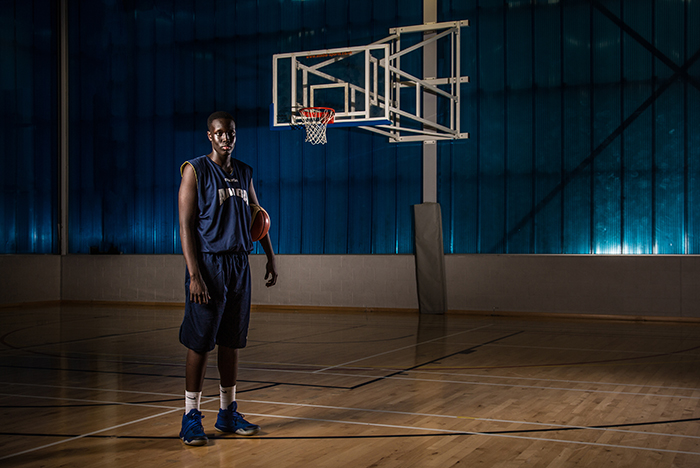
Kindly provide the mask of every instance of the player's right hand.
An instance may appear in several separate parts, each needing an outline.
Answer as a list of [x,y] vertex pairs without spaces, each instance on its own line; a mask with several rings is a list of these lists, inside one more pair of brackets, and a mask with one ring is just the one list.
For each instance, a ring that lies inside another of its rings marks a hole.
[[190,301],[199,304],[208,304],[210,297],[206,285],[202,279],[194,277],[196,278],[191,278],[190,285]]

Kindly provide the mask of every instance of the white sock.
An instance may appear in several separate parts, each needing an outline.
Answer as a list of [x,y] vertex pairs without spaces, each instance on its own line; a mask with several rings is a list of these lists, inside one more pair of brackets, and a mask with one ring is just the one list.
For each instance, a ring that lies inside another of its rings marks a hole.
[[236,387],[235,385],[231,387],[224,387],[220,386],[220,405],[221,409],[228,409],[229,405],[234,401],[236,396]]
[[187,414],[193,409],[200,410],[200,404],[201,400],[202,392],[189,392],[185,391],[185,414]]

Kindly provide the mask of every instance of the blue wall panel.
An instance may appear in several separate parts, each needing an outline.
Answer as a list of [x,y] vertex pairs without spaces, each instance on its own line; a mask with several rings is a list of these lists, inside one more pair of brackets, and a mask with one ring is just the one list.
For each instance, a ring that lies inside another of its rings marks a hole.
[[[254,167],[257,194],[273,218],[272,237],[276,249],[282,253],[403,253],[412,251],[412,224],[409,205],[420,202],[420,154],[413,152],[409,160],[381,137],[350,130],[329,134],[329,145],[320,148],[303,143],[303,132],[269,132],[267,110],[271,97],[271,61],[273,53],[343,46],[357,40],[361,44],[388,35],[388,27],[398,25],[398,16],[407,14],[395,4],[379,4],[369,1],[349,3],[299,2],[144,0],[117,5],[108,1],[71,4],[72,20],[78,24],[80,33],[72,37],[73,62],[80,73],[74,84],[72,127],[78,141],[72,149],[72,224],[77,235],[71,243],[71,251],[84,253],[93,248],[131,253],[179,253],[176,196],[181,162],[208,151],[204,122],[208,114],[217,108],[231,111],[236,119],[239,132],[235,156]],[[94,141],[101,120],[95,107],[109,110],[100,144]],[[422,21],[421,9],[412,9],[410,25]],[[343,17],[353,10],[349,23]],[[109,93],[101,95],[106,82]]]
[[[132,253],[179,253],[177,201],[181,162],[209,151],[204,119],[217,109],[232,111],[239,127],[236,156],[253,167],[257,194],[273,219],[271,234],[277,252],[291,254],[361,254],[410,253],[413,249],[412,205],[422,202],[422,145],[389,143],[384,137],[355,129],[330,129],[325,147],[304,144],[303,132],[272,132],[268,129],[272,54],[366,44],[387,36],[391,27],[423,23],[422,0],[379,1],[213,0],[100,0],[70,3],[71,85],[70,252],[113,251]],[[545,1],[443,0],[438,2],[438,21],[469,19],[472,25],[463,31],[462,68],[471,78],[461,101],[463,129],[471,134],[470,140],[438,143],[438,198],[442,206],[446,253],[546,253],[700,254],[700,219],[695,208],[700,201],[700,46],[698,2],[647,0]],[[56,252],[58,156],[57,145],[56,12],[52,2],[3,0],[0,18],[0,61],[2,181],[0,253]],[[401,61],[418,74],[423,61],[417,53]]]
[[[687,207],[695,207],[700,206],[700,132],[696,131],[700,126],[700,106],[694,104],[700,102],[700,87],[697,83],[697,79],[700,75],[700,63],[696,62],[688,70],[691,76],[696,78],[696,82],[691,85],[685,82],[685,90],[686,94],[684,106],[685,120],[685,148],[687,164]],[[700,252],[700,210],[687,208],[688,218],[687,229],[686,252],[691,253]],[[696,2],[691,5],[686,2],[685,29],[687,32],[690,25],[700,24],[700,6]],[[687,34],[684,61],[688,61],[700,48],[700,34]]]
[[[532,217],[533,199],[533,163],[534,159],[533,136],[533,95],[531,91],[533,83],[533,13],[531,9],[522,10],[516,3],[505,13],[505,85],[506,89],[505,100],[505,172],[506,194],[505,207],[506,223],[505,230],[513,234],[504,239],[504,251],[508,253],[530,251],[533,238],[533,221]],[[519,224],[525,218],[525,223]]]
[[3,0],[0,4],[0,161],[2,165],[0,211],[0,254],[31,253],[57,253],[58,193],[57,182],[58,176],[57,102],[58,104],[56,8],[50,0],[23,1]]
[[[592,48],[592,79],[593,83],[592,110],[592,141],[593,147],[601,150],[591,162],[593,181],[592,195],[593,199],[593,253],[620,254],[621,218],[621,187],[620,182],[621,142],[619,138],[605,145],[606,140],[622,123],[620,92],[621,66],[620,48],[621,40],[621,30],[598,11],[594,10],[591,20]],[[606,2],[607,7],[619,17],[619,2]]]
[[[556,2],[481,1],[475,2],[441,2],[440,20],[470,19],[475,34],[467,35],[466,54],[476,58],[476,72],[470,71],[475,89],[466,95],[477,119],[468,130],[474,137],[467,143],[476,153],[476,164],[471,164],[472,153],[462,147],[464,142],[450,143],[452,150],[440,152],[442,170],[439,199],[450,215],[445,224],[445,251],[453,253],[697,253],[695,202],[698,198],[697,125],[698,60],[700,36],[693,26],[698,19],[700,7],[692,2],[645,0],[636,2],[616,0]],[[469,243],[469,223],[476,223],[479,234],[477,243]]]
[[[561,9],[550,8],[545,5],[534,9],[533,22],[533,117],[532,121],[534,166],[536,176],[533,181],[533,190],[534,194],[533,207],[534,235],[532,253],[546,253],[562,250],[562,193],[558,188],[562,178],[563,133],[564,123],[561,118],[562,94],[563,51],[562,36],[563,26]],[[537,207],[548,194],[552,194],[551,198],[538,211]]]

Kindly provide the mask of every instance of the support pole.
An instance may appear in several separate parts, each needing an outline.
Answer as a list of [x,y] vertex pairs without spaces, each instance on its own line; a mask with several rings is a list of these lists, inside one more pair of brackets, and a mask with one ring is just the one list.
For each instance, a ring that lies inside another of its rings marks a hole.
[[[437,146],[435,140],[423,141],[423,203],[437,203]],[[423,79],[429,79],[436,78],[437,74],[437,43],[434,41],[425,45],[423,49]],[[423,91],[423,118],[432,121],[437,121],[436,115],[437,111],[437,98],[433,93]],[[437,0],[424,0],[424,24],[437,23]],[[424,41],[437,34],[434,32],[428,32],[424,34]]]
[[[436,141],[424,141],[423,146],[423,203],[414,207],[416,276],[419,307],[421,314],[444,314],[447,310],[447,294],[441,211],[440,206],[437,202],[437,187],[438,173]],[[437,45],[435,41],[425,46],[423,60],[424,66],[423,75],[424,79],[437,78]],[[423,91],[423,119],[437,122],[437,98],[433,93]],[[437,0],[424,0],[424,24],[437,23]],[[423,39],[429,39],[436,32],[427,32]]]

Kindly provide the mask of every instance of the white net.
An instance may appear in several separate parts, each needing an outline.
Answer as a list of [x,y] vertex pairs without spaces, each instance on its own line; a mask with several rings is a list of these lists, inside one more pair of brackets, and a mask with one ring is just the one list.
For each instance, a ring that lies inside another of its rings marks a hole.
[[304,108],[299,111],[298,123],[302,125],[306,128],[306,140],[304,141],[314,144],[326,144],[327,140],[326,135],[327,124],[333,121],[335,114],[335,110],[328,108]]

